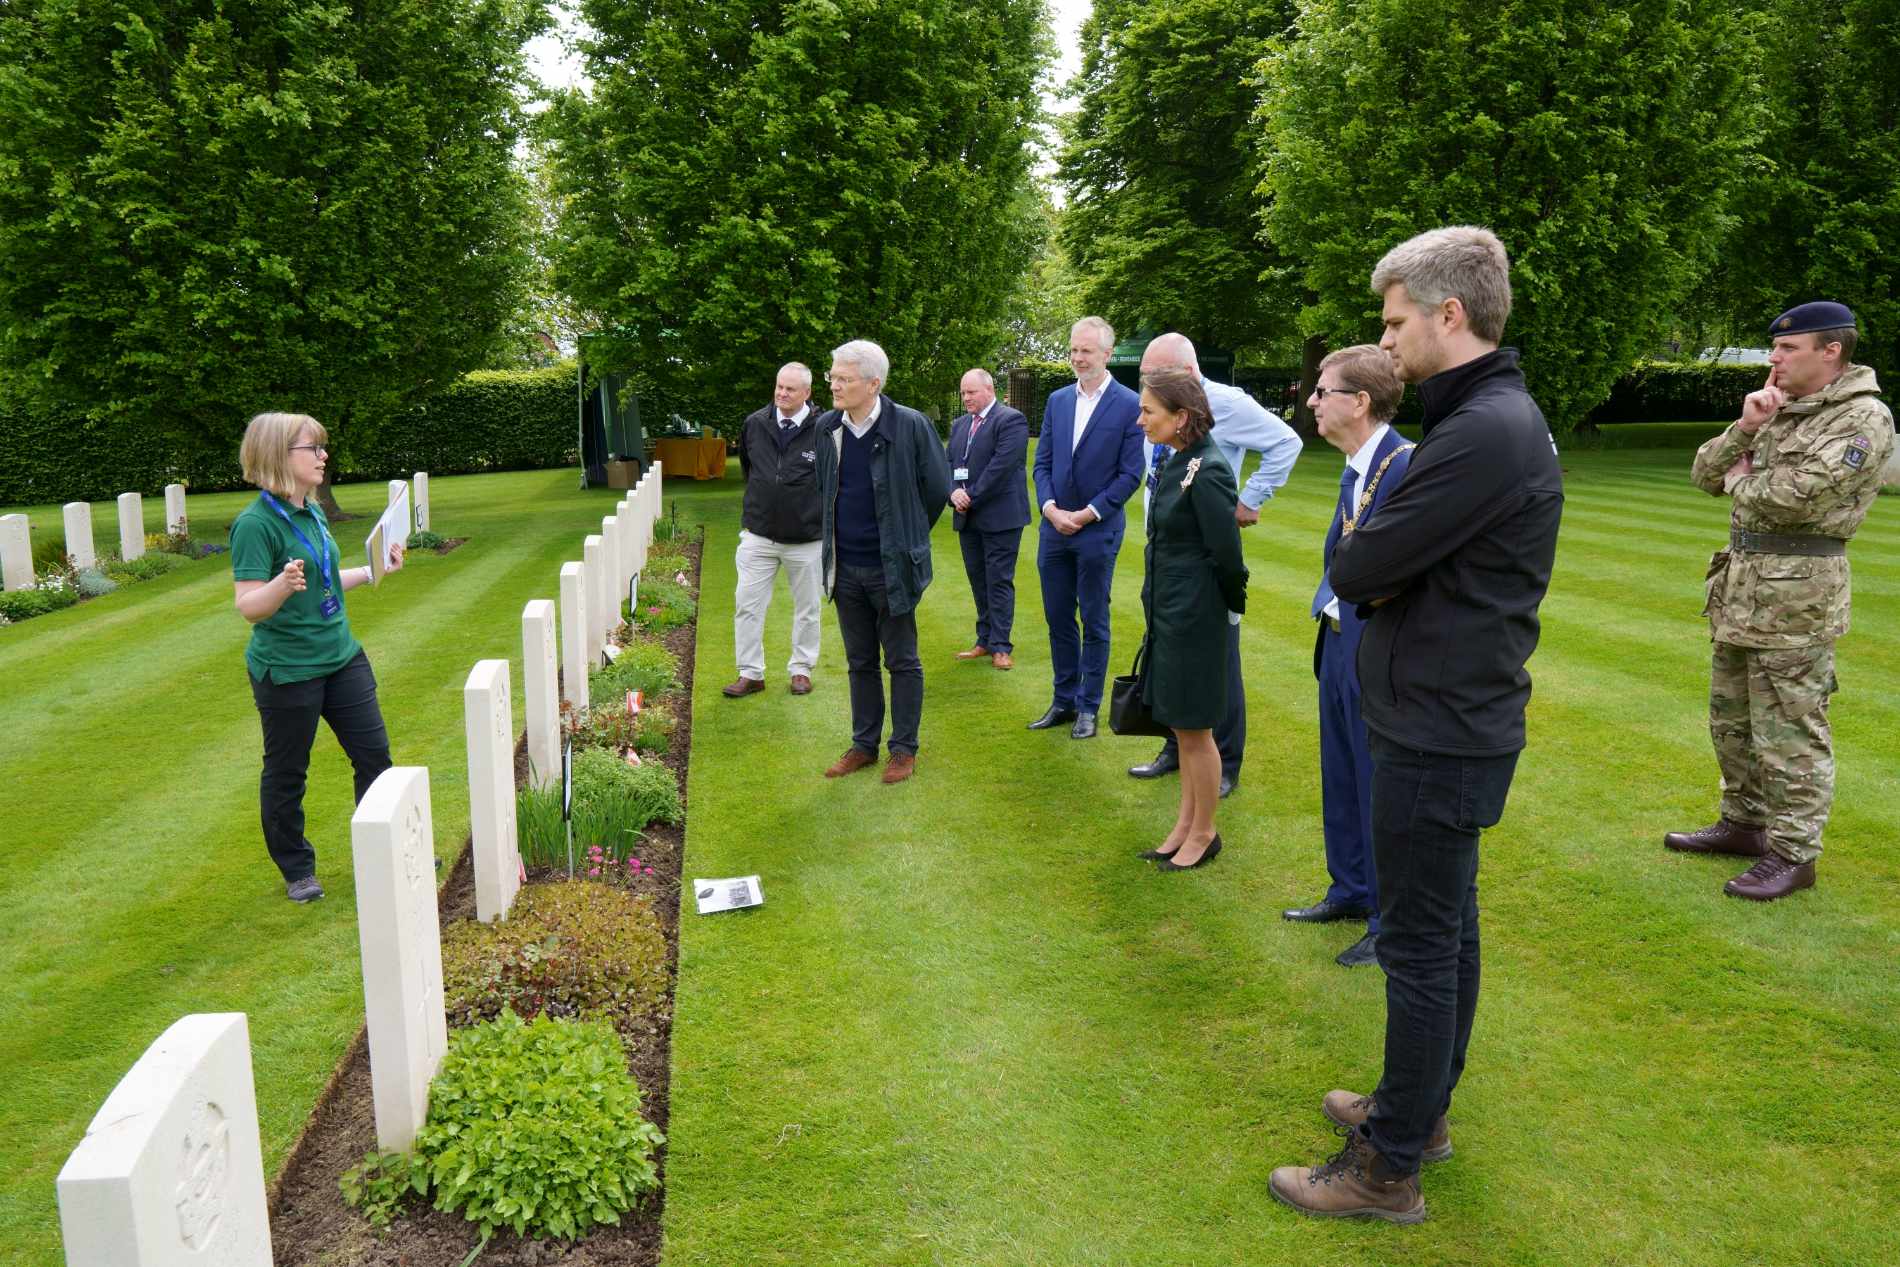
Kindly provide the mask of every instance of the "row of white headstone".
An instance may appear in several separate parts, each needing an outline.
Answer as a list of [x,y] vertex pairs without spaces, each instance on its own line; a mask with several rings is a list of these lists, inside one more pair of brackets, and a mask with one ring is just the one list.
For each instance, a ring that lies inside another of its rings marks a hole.
[[[210,1261],[225,1267],[271,1267],[272,1253],[247,1020],[243,1013],[187,1015],[158,1038],[108,1097],[57,1178],[58,1204],[68,1267],[178,1267]],[[352,817],[352,851],[377,1147],[406,1152],[426,1118],[429,1087],[447,1047],[428,769],[396,766],[378,777]],[[516,828],[512,714],[508,660],[479,660],[464,685],[476,918],[485,922],[506,917],[523,878]],[[618,595],[631,593],[659,517],[661,477],[657,462],[584,545],[584,560],[561,567],[563,642],[582,656],[568,662],[568,698],[585,708],[589,667],[599,659],[618,612]],[[523,612],[524,677],[531,770],[539,786],[549,785],[560,773],[554,604],[537,598]],[[417,511],[426,504],[426,476],[418,474]]]

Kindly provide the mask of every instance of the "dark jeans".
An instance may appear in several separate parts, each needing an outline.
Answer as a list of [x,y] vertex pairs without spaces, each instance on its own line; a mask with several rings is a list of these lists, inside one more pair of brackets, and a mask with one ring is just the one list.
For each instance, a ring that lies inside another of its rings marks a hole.
[[890,753],[917,754],[924,687],[914,610],[899,616],[890,613],[882,567],[864,568],[839,563],[832,593],[846,656],[853,727],[853,747],[870,754],[878,753],[885,713],[883,682],[879,669],[879,648],[891,679],[890,702],[892,725],[889,743]]
[[288,684],[251,680],[254,699],[260,715],[264,745],[263,771],[260,780],[261,821],[267,849],[288,883],[315,874],[315,850],[304,834],[303,800],[308,763],[319,719],[326,721],[354,766],[354,796],[359,804],[377,777],[392,765],[388,738],[377,700],[375,680],[365,653],[360,652],[346,666],[326,676]]
[[989,533],[976,531],[967,524],[958,535],[967,578],[971,587],[976,609],[975,642],[993,653],[1013,651],[1012,633],[1015,603],[1014,575],[1022,534],[1021,528]]
[[1372,834],[1381,923],[1376,952],[1386,974],[1387,1014],[1383,1073],[1368,1126],[1374,1144],[1399,1174],[1416,1173],[1435,1120],[1446,1112],[1463,1069],[1479,992],[1480,956],[1477,882],[1479,833],[1501,818],[1518,755],[1472,758],[1417,752],[1372,732]]
[[[1229,624],[1227,698],[1224,715],[1218,725],[1213,728],[1213,734],[1220,757],[1222,774],[1237,781],[1243,759],[1246,734],[1245,690],[1243,682],[1240,649],[1240,625]],[[1163,752],[1178,761],[1178,742],[1171,731],[1163,743]]]

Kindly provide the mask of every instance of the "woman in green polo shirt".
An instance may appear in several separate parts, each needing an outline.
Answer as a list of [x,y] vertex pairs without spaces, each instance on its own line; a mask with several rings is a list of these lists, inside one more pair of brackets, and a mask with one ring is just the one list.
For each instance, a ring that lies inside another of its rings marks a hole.
[[[319,719],[327,722],[353,764],[356,802],[392,763],[373,674],[363,649],[350,632],[343,593],[371,579],[368,566],[346,569],[314,495],[325,477],[327,432],[313,417],[267,412],[251,419],[240,447],[243,476],[261,489],[259,498],[238,515],[230,531],[236,608],[253,627],[245,659],[262,726],[264,751],[260,790],[261,823],[268,851],[284,876],[289,899],[302,903],[324,896],[315,874],[315,850],[304,834],[303,797],[309,758]],[[402,567],[402,545],[395,545],[389,571]]]

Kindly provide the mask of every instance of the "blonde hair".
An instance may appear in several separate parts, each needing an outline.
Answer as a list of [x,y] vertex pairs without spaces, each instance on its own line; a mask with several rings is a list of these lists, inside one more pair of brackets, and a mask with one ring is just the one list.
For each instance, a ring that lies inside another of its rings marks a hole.
[[310,415],[268,411],[254,416],[247,426],[240,448],[240,462],[244,478],[255,486],[277,494],[289,494],[296,490],[290,464],[290,450],[301,432],[309,431],[309,443],[327,443],[327,430]]

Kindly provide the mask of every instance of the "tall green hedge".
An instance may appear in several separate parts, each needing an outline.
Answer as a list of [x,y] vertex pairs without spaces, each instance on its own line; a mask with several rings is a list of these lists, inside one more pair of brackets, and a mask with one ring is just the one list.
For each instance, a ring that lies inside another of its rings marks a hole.
[[1765,384],[1767,367],[1756,365],[1643,361],[1636,364],[1615,382],[1608,399],[1589,413],[1591,424],[1663,421],[1723,421],[1740,417],[1743,397]]
[[[350,425],[331,426],[340,480],[404,478],[418,469],[439,475],[560,466],[576,463],[576,369],[571,365],[531,371],[478,371],[383,423],[363,444],[352,441]],[[184,482],[196,493],[245,487],[236,459],[244,419],[233,419],[228,448],[173,449],[154,445],[132,424],[108,423],[67,415],[48,415],[0,403],[0,505],[106,499],[130,490],[157,495],[168,482]]]

